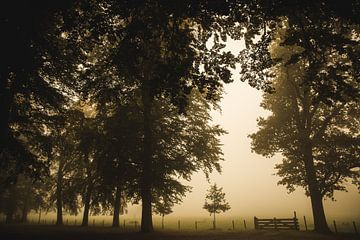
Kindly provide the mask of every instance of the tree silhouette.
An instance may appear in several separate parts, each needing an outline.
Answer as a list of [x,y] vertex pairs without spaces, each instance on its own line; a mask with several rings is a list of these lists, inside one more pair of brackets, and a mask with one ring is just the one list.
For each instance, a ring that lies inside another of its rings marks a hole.
[[[54,28],[54,16],[70,6],[71,1],[63,1],[52,4],[42,0],[32,2],[14,1],[1,3],[1,16],[0,25],[4,32],[4,36],[0,47],[4,57],[0,69],[0,132],[0,156],[1,168],[7,169],[8,177],[1,184],[15,181],[18,174],[24,173],[36,179],[46,175],[47,169],[44,159],[49,149],[48,140],[44,135],[43,126],[48,126],[57,122],[58,113],[62,108],[66,98],[54,87],[41,70],[44,66],[44,55],[56,57],[54,52],[50,53],[52,47],[48,38]],[[12,128],[15,124],[18,128]]]
[[[272,91],[271,80],[274,73],[269,69],[280,62],[270,56],[269,47],[286,21],[289,26],[283,45],[296,45],[304,50],[292,55],[284,64],[292,65],[307,60],[303,84],[318,94],[312,99],[325,114],[348,108],[348,103],[360,97],[354,79],[359,79],[359,1],[348,1],[338,4],[334,1],[298,1],[289,3],[284,1],[201,0],[152,1],[148,0],[128,1],[98,0],[56,1],[35,0],[30,2],[15,0],[2,2],[0,25],[3,32],[0,49],[4,60],[0,67],[0,145],[1,195],[14,185],[20,173],[35,179],[46,179],[50,173],[53,185],[51,201],[57,199],[58,221],[61,225],[62,208],[77,211],[80,193],[87,213],[106,211],[113,205],[116,225],[121,195],[136,201],[142,200],[142,232],[152,231],[152,204],[156,196],[164,196],[174,204],[190,189],[178,181],[178,176],[190,181],[192,173],[201,170],[207,175],[214,169],[220,170],[221,151],[218,137],[225,132],[220,127],[209,125],[209,106],[204,99],[214,104],[221,98],[223,84],[233,81],[230,69],[241,63],[241,79],[258,88]],[[308,187],[314,206],[315,227],[317,231],[328,231],[319,201],[321,193],[331,196],[333,190],[341,189],[340,182],[348,175],[346,161],[325,161],[325,159],[345,159],[358,151],[352,138],[334,129],[319,136],[324,138],[314,151],[324,164],[316,166],[325,180],[317,186]],[[77,102],[92,102],[96,109],[96,119],[88,119],[91,124],[76,123],[72,130],[65,121],[68,111]],[[291,167],[304,168],[299,162],[286,162],[278,167],[290,189],[295,183],[305,187],[305,179],[295,179],[285,170]],[[238,40],[245,38],[246,48],[238,58],[224,50],[228,36]],[[332,175],[333,169],[341,166],[341,175]],[[335,151],[330,149],[330,142],[338,147]],[[340,123],[342,118],[334,116],[334,120]]]
[[216,184],[215,184],[211,186],[210,187],[206,196],[205,203],[203,207],[205,209],[211,214],[209,215],[213,214],[213,228],[215,231],[216,227],[216,219],[215,215],[226,211],[230,209],[230,206],[228,202],[226,202],[225,197],[225,193],[222,192],[222,188],[218,188]]
[[161,216],[162,220],[161,225],[163,230],[164,228],[164,217],[167,215],[172,213],[172,207],[174,206],[174,202],[170,200],[165,196],[161,196],[159,197],[155,197],[154,201],[153,199],[154,204],[153,205],[153,209],[154,213],[158,214]]
[[[359,97],[358,83],[360,67],[359,56],[359,38],[355,37],[359,35],[359,19],[355,17],[360,11],[358,1],[348,1],[344,6],[340,7],[334,2],[328,1],[304,1],[289,5],[280,1],[275,1],[263,18],[268,19],[269,28],[265,27],[263,31],[259,32],[262,36],[258,42],[250,43],[248,48],[242,52],[241,58],[244,63],[241,67],[242,79],[251,82],[266,81],[270,83],[272,79],[277,78],[281,73],[272,70],[279,64],[284,66],[296,64],[300,64],[302,73],[301,80],[294,79],[297,85],[302,83],[301,93],[312,97],[306,97],[298,104],[301,105],[298,110],[303,113],[309,111],[312,107],[325,104],[336,109],[353,101],[358,101]],[[316,231],[326,233],[330,231],[326,221],[321,200],[321,192],[316,183],[316,174],[312,166],[311,153],[308,149],[307,158],[308,178],[310,196],[312,202],[314,221]],[[311,150],[311,124],[312,112],[301,116],[307,118],[297,125],[305,131],[297,129],[298,134],[302,133],[303,139],[298,141],[308,145],[303,147]],[[281,38],[281,45],[294,49],[291,55],[279,56],[275,57],[271,55],[269,46]],[[327,118],[325,129],[332,117],[331,113]],[[279,30],[287,32],[279,37]],[[298,94],[298,101],[301,94]]]
[[16,183],[11,183],[7,188],[2,190],[2,194],[0,196],[0,212],[5,215],[5,223],[28,223],[28,215],[32,210],[37,211],[41,209],[47,211],[50,209],[50,205],[48,204],[49,192],[49,188],[48,184],[44,184],[40,182],[34,182],[30,177],[23,175],[19,175]]
[[[279,183],[287,186],[290,191],[294,191],[294,186],[303,186],[311,200],[316,231],[326,232],[330,231],[327,225],[322,200],[324,196],[332,198],[334,190],[345,190],[344,184],[349,178],[358,183],[359,173],[355,170],[359,166],[358,143],[359,130],[352,127],[358,123],[359,106],[354,93],[359,91],[359,86],[348,67],[352,60],[337,52],[333,52],[331,58],[326,58],[315,66],[311,65],[306,57],[300,58],[295,62],[290,62],[294,57],[300,55],[305,51],[302,47],[295,45],[286,45],[281,41],[288,36],[285,28],[280,31],[278,42],[273,43],[272,57],[280,59],[279,64],[272,69],[276,75],[273,85],[277,91],[273,94],[265,94],[261,107],[271,111],[272,115],[265,119],[261,117],[258,121],[259,131],[251,136],[252,140],[252,149],[256,152],[265,156],[270,156],[279,151],[284,156],[283,163],[276,166],[279,176],[284,177]],[[339,90],[338,95],[334,97],[327,95],[327,100],[323,99],[323,93],[319,93],[318,86],[308,83],[311,76],[317,79],[318,75],[309,75],[310,71],[312,74],[323,72],[328,84],[341,77],[347,86],[343,88],[334,83],[333,87]],[[336,77],[330,75],[333,68],[337,68]],[[343,67],[334,65],[335,60],[341,62]]]

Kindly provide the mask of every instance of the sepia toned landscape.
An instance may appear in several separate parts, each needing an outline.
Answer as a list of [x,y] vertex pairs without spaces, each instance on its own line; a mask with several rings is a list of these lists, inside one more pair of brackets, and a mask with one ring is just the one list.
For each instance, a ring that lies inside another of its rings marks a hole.
[[0,74],[0,239],[246,239],[268,240],[273,239],[360,239],[360,2],[356,0],[343,1],[331,0],[268,0],[54,0],[10,0],[0,2],[1,55]]

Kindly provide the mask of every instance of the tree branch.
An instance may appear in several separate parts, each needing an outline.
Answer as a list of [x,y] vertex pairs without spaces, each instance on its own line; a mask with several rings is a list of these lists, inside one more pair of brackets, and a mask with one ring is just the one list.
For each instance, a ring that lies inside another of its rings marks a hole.
[[331,120],[338,114],[340,109],[344,107],[346,103],[342,103],[342,104],[334,108],[331,112],[325,119],[319,129],[314,135],[312,139],[312,141],[315,141],[322,137]]

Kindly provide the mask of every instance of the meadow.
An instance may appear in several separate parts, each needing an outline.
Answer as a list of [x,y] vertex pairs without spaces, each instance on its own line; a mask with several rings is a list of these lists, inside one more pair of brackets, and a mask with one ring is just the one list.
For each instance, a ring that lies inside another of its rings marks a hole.
[[[212,216],[190,216],[186,217],[172,216],[166,216],[164,220],[164,229],[162,229],[161,217],[154,215],[153,220],[154,228],[159,231],[202,231],[207,231],[212,229]],[[220,216],[216,219],[216,226],[219,231],[234,231],[241,232],[254,230],[254,216]],[[329,218],[328,223],[331,231],[335,232],[334,223],[334,219],[336,222],[338,232],[353,233],[355,232],[353,222],[356,223],[357,230],[359,230],[360,223],[360,219],[355,217],[355,219],[339,217],[335,219]],[[38,215],[33,213],[29,215],[28,222],[32,225],[54,225],[56,217],[53,212],[46,214],[42,214],[40,220]],[[122,216],[120,218],[120,228],[129,231],[138,231],[139,229],[140,218],[135,216]],[[90,216],[89,221],[89,227],[110,227],[112,223],[112,217],[101,215],[99,216]],[[63,221],[65,226],[81,226],[82,216],[64,215]],[[307,226],[309,231],[314,229],[312,218],[306,215],[307,225],[305,228],[304,216],[298,216],[300,230],[305,231]],[[0,215],[0,223],[5,223],[5,216]],[[278,217],[291,217],[291,215],[283,216],[277,216]],[[263,216],[270,218],[275,216]]]
[[41,239],[58,240],[62,239],[71,240],[90,240],[94,239],[101,240],[110,240],[114,239],[121,240],[149,240],[153,239],[166,240],[175,240],[179,239],[188,240],[213,240],[217,239],[228,240],[298,240],[352,240],[359,239],[359,236],[352,233],[343,233],[327,235],[322,235],[309,231],[257,231],[253,230],[243,231],[216,230],[186,231],[172,231],[170,230],[162,231],[158,229],[156,232],[148,234],[139,233],[138,231],[123,231],[123,229],[114,229],[110,227],[94,227],[64,226],[60,227],[51,225],[29,225],[0,225],[0,239],[5,240],[25,240],[32,239],[43,240]]

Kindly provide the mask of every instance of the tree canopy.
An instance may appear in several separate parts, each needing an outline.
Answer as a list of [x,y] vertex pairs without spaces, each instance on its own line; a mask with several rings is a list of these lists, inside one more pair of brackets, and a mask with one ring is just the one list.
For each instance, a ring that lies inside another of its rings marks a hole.
[[[359,157],[358,153],[359,129],[352,127],[357,124],[359,111],[357,94],[359,90],[358,78],[350,74],[357,74],[354,68],[355,64],[351,58],[345,54],[341,55],[329,45],[327,49],[333,53],[324,57],[323,54],[312,52],[310,58],[303,55],[307,50],[296,44],[289,45],[286,41],[288,37],[287,26],[278,31],[279,38],[272,46],[272,58],[278,58],[278,63],[272,70],[275,76],[273,83],[276,92],[272,94],[265,94],[261,106],[265,109],[271,111],[272,115],[267,118],[262,118],[258,120],[259,131],[251,135],[252,140],[252,149],[256,152],[265,156],[271,156],[278,152],[284,156],[283,163],[276,165],[277,173],[283,179],[278,183],[285,185],[290,192],[294,191],[296,186],[304,187],[307,195],[311,198],[316,229],[324,232],[328,231],[322,203],[323,196],[332,198],[335,190],[346,190],[344,183],[351,179],[356,183],[359,178]],[[326,96],[318,89],[318,85],[310,82],[310,78],[315,78],[323,76],[324,84],[330,84],[336,92],[326,91]],[[335,86],[331,81],[342,82],[346,87]],[[321,60],[308,60],[321,56],[325,58]],[[341,62],[341,68],[335,61]],[[329,75],[332,70],[334,75]]]
[[[221,147],[218,138],[225,133],[219,126],[211,126],[209,112],[221,97],[224,84],[234,80],[230,70],[241,64],[241,80],[246,81],[252,86],[277,95],[266,95],[263,106],[276,113],[274,118],[260,120],[259,142],[254,141],[254,150],[266,155],[281,149],[288,160],[277,167],[290,191],[296,185],[306,187],[321,211],[321,196],[332,197],[333,190],[342,190],[342,183],[350,176],[358,183],[352,162],[347,160],[358,153],[358,131],[352,127],[358,122],[359,76],[359,1],[345,1],[339,5],[336,1],[320,0],[313,1],[209,0],[144,0],[132,1],[96,0],[59,1],[51,2],[43,0],[25,1],[2,1],[0,9],[3,40],[0,46],[3,61],[0,67],[0,145],[1,189],[13,188],[19,176],[55,183],[51,191],[57,205],[59,225],[63,208],[75,213],[79,207],[78,198],[85,205],[84,224],[90,211],[99,212],[113,208],[115,215],[119,216],[121,199],[129,198],[142,203],[142,232],[152,231],[152,206],[158,202],[178,203],[189,188],[178,181],[178,177],[190,180],[192,173],[202,170],[207,175],[214,170],[220,171]],[[245,39],[246,47],[238,57],[224,50],[228,37],[236,40]],[[260,141],[261,134],[271,136],[265,130],[270,125],[279,142]],[[323,215],[314,219],[317,230],[327,230]],[[295,178],[291,168],[299,169],[308,177]],[[279,143],[292,138],[291,151]],[[286,120],[282,127],[275,123]],[[276,47],[277,55],[271,51]]]

